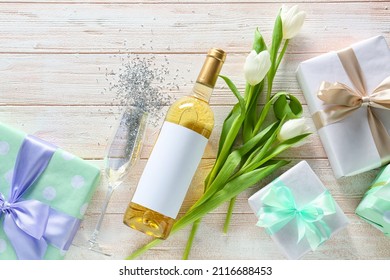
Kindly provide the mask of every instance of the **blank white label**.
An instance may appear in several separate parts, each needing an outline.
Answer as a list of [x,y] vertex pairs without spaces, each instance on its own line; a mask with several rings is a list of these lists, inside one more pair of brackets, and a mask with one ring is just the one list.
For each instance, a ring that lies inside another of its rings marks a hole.
[[133,202],[175,219],[179,211],[197,168],[204,152],[208,140],[203,136],[185,127],[165,121],[163,125],[158,138],[138,184],[137,188],[132,200]]

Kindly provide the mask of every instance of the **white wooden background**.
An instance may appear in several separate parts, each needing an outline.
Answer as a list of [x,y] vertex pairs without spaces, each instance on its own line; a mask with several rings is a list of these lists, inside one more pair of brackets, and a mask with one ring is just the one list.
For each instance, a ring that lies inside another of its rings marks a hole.
[[[243,88],[242,64],[251,46],[254,29],[258,26],[266,39],[270,38],[275,16],[282,2],[266,0],[261,1],[249,0],[242,3],[232,0],[201,0],[190,2],[178,0],[167,2],[155,0],[118,0],[114,2],[101,0],[56,1],[52,0],[0,0],[0,120],[50,141],[65,149],[101,166],[107,140],[116,121],[118,103],[112,102],[113,94],[101,92],[108,86],[105,80],[105,69],[117,69],[128,52],[148,57],[154,56],[158,62],[168,60],[171,74],[165,82],[175,82],[180,88],[170,92],[175,99],[188,93],[204,59],[204,55],[210,47],[220,47],[229,53],[222,72]],[[307,160],[350,219],[350,225],[332,238],[315,252],[306,255],[304,259],[390,259],[390,240],[355,215],[354,211],[363,194],[378,171],[376,170],[345,179],[335,180],[319,138],[314,134],[307,145],[286,152],[283,156],[292,160],[290,165],[257,186],[250,188],[238,197],[229,234],[225,235],[222,231],[226,204],[204,218],[194,244],[190,259],[285,259],[263,229],[254,226],[256,220],[247,203],[247,198],[267,182],[300,160]],[[288,90],[306,104],[295,78],[295,70],[301,61],[331,50],[337,50],[357,41],[381,34],[390,42],[390,1],[344,0],[303,0],[297,4],[307,12],[307,19],[301,32],[291,43],[275,82],[275,90]],[[149,127],[142,153],[142,158],[124,183],[113,195],[103,227],[101,242],[113,255],[111,259],[122,259],[151,239],[147,236],[122,225],[122,217],[156,138],[159,127]],[[218,81],[211,103],[216,116],[216,125],[200,166],[182,208],[181,215],[201,194],[203,180],[213,163],[223,119],[236,100],[222,82]],[[189,228],[176,234],[142,256],[141,259],[180,259],[187,239]],[[105,193],[104,181],[94,196],[74,244],[84,244],[92,231]],[[110,259],[73,245],[67,255],[66,259]],[[304,105],[305,116],[309,117],[307,106]],[[287,0],[289,6],[297,3]],[[178,78],[174,80],[176,73],[180,73]]]

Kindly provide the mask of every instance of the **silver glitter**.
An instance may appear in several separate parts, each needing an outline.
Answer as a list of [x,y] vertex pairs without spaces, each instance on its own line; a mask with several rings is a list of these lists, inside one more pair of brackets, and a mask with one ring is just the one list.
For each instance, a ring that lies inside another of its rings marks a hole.
[[169,70],[167,66],[169,63],[165,55],[163,64],[157,65],[154,55],[148,58],[128,54],[127,56],[121,55],[117,58],[116,54],[112,57],[120,59],[120,66],[115,70],[105,68],[105,80],[108,87],[103,89],[102,94],[113,94],[113,98],[111,104],[113,108],[117,107],[120,111],[124,110],[120,123],[120,127],[109,149],[109,157],[117,158],[115,160],[123,159],[117,163],[138,157],[140,141],[146,124],[143,112],[148,114],[147,123],[157,127],[164,115],[163,107],[171,105],[173,97],[168,94],[173,88],[178,89],[177,84],[166,83],[166,79],[169,75]]
[[[122,64],[117,73],[106,70],[106,76],[111,76],[114,80],[109,83],[109,90],[115,93],[114,101],[119,102],[119,106],[135,106],[148,113],[150,122],[156,124],[162,116],[161,108],[170,105],[172,101],[172,97],[165,92],[172,89],[173,85],[169,84],[165,84],[165,78],[169,75],[169,71],[166,65],[162,64],[157,67],[154,56],[150,58],[141,58],[137,56],[131,59],[129,55],[127,61],[122,60]],[[176,88],[179,86],[175,85],[173,86]]]

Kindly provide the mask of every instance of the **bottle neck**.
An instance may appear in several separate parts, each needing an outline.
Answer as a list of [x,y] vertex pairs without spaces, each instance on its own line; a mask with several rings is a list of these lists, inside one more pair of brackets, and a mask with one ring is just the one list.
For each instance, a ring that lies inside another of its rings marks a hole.
[[193,87],[192,92],[192,96],[203,101],[207,103],[209,103],[211,95],[213,91],[213,88],[205,85],[198,82],[196,82]]
[[223,50],[214,48],[210,49],[206,57],[206,59],[199,74],[195,84],[192,91],[194,97],[209,103],[210,98],[212,93],[223,64],[225,60],[226,54]]

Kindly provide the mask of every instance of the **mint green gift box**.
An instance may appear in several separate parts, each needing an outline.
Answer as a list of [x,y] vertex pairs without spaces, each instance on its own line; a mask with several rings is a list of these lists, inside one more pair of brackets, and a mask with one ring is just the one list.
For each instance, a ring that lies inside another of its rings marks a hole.
[[367,222],[384,233],[388,237],[390,237],[390,165],[385,166],[375,179],[372,184],[368,191],[364,195],[362,200],[359,204],[355,212],[360,217]]
[[[56,229],[72,232],[72,237],[68,237],[66,242],[70,244],[77,230],[99,181],[100,177],[100,169],[97,167],[57,147],[45,170],[23,195],[21,200],[37,200],[49,206],[52,210],[76,221],[71,230],[65,228],[69,225],[56,224]],[[0,122],[0,193],[5,197],[9,196],[10,188],[13,175],[13,171],[19,150],[27,135]],[[18,259],[15,251],[9,239],[5,233],[3,226],[5,217],[1,214],[0,225],[0,259]],[[66,249],[56,247],[48,242],[46,251],[44,255],[44,259],[63,259],[66,253]]]

